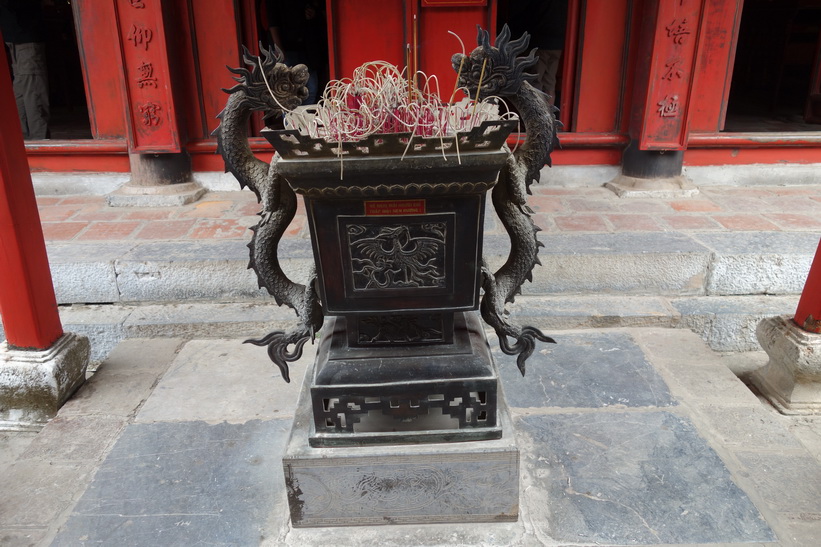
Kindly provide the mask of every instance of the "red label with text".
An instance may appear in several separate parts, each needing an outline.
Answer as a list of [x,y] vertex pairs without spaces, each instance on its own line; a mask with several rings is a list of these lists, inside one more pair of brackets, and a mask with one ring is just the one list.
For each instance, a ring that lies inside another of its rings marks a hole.
[[426,202],[423,198],[413,200],[391,200],[365,201],[365,216],[415,215],[426,214]]

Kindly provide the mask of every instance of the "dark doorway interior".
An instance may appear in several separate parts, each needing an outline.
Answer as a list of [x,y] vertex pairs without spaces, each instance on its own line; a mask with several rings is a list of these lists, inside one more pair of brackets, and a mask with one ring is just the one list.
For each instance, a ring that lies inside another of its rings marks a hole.
[[818,87],[819,39],[821,32],[821,0],[745,0],[743,8],[733,75],[724,131],[736,132],[821,131],[821,117],[813,113],[819,107],[813,107],[811,88]]
[[[43,12],[43,20],[39,22],[44,29],[49,102],[50,111],[47,136],[51,139],[92,139],[78,46],[70,0],[46,0],[42,2]],[[10,60],[9,53],[4,44],[4,52]]]
[[44,2],[45,24],[47,28],[47,58],[49,77],[49,93],[51,105],[50,133],[51,139],[88,139],[92,138],[73,15],[70,0],[52,0]]

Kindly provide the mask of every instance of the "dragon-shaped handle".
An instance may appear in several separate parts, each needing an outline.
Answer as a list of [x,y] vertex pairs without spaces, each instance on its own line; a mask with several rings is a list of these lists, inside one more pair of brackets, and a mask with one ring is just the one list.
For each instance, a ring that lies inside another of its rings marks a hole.
[[501,350],[509,355],[517,355],[517,366],[524,376],[525,362],[534,350],[536,341],[556,343],[535,327],[514,325],[508,321],[505,305],[514,300],[525,280],[532,281],[532,269],[539,263],[538,248],[543,245],[537,239],[538,228],[532,221],[526,201],[531,182],[539,180],[541,167],[551,164],[549,155],[558,143],[555,109],[549,102],[547,95],[533,87],[528,81],[537,77],[525,71],[536,63],[535,49],[527,56],[519,57],[527,48],[530,39],[527,33],[516,40],[510,41],[510,29],[505,24],[496,40],[495,46],[491,46],[489,32],[479,28],[476,48],[469,55],[455,54],[452,58],[452,64],[459,76],[459,86],[467,89],[472,99],[479,100],[493,96],[504,97],[517,109],[525,127],[526,141],[509,155],[491,195],[493,205],[510,238],[511,249],[506,261],[496,272],[492,272],[484,260],[482,268],[484,295],[481,302],[481,316],[497,333]]
[[248,131],[249,119],[253,111],[263,111],[268,116],[276,115],[300,105],[307,95],[308,68],[303,65],[288,67],[282,63],[283,57],[279,50],[262,50],[263,57],[253,56],[243,47],[243,60],[250,68],[228,69],[233,73],[238,84],[225,91],[230,94],[226,107],[219,115],[220,124],[214,132],[227,169],[237,178],[241,186],[250,188],[262,204],[261,221],[252,229],[254,235],[250,244],[250,268],[256,272],[260,287],[264,287],[275,299],[279,305],[286,304],[295,310],[299,320],[297,326],[287,331],[275,331],[259,339],[252,339],[245,342],[267,347],[269,357],[279,368],[286,382],[290,381],[288,363],[300,358],[304,344],[322,327],[323,317],[315,286],[316,280],[315,271],[305,285],[290,280],[282,270],[277,255],[279,242],[295,214],[298,201],[293,191],[279,173],[276,154],[270,164],[255,158],[248,143]]

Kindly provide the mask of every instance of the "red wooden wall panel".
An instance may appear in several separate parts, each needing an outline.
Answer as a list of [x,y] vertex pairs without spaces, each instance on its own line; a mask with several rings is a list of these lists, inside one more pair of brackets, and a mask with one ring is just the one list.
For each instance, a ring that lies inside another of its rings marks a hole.
[[114,3],[95,0],[75,0],[72,4],[77,34],[93,138],[126,138],[126,124],[123,80],[119,77],[118,56],[113,54],[119,49]]
[[[238,20],[240,16],[233,0],[209,0],[207,3],[192,1],[193,19],[195,32],[197,70],[201,89],[201,105],[206,127],[198,136],[207,137],[218,125],[217,114],[224,108],[227,96],[221,88],[229,88],[236,84],[226,66],[236,67],[239,63],[240,55],[238,30],[236,25],[225,23]],[[250,43],[246,46],[254,52],[259,48],[256,43]]]
[[629,8],[630,0],[586,0],[582,6],[579,35],[580,44],[576,72],[576,83],[572,129],[576,132],[611,132],[619,129],[625,69],[625,52],[627,45],[630,12]]
[[455,32],[464,43],[467,54],[477,46],[477,23],[495,35],[495,28],[491,28],[491,15],[486,6],[479,7],[421,7],[418,13],[418,68],[429,76],[436,75],[440,86],[440,95],[445,102],[450,98],[455,85],[456,73],[451,64],[451,55],[462,51],[459,41],[447,31]]
[[744,0],[706,0],[704,22],[695,69],[698,76],[698,94],[693,99],[690,109],[690,131],[705,132],[717,132],[723,129],[733,70],[741,13]]
[[[333,37],[330,73],[332,79],[350,77],[354,69],[368,61],[381,60],[403,67],[405,63],[405,45],[410,37],[405,32],[406,19],[405,4],[402,0],[332,0],[329,4],[329,27],[333,27]],[[375,24],[379,28],[378,33],[371,30]]]

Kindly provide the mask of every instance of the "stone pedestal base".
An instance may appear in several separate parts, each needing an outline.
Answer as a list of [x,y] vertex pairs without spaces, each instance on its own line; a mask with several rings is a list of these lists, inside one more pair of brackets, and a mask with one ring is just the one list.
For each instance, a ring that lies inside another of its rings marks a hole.
[[[315,527],[390,524],[515,521],[518,517],[519,491],[519,453],[509,412],[500,389],[497,405],[503,433],[500,439],[436,444],[313,448],[309,443],[313,422],[310,386],[308,380],[303,387],[283,462],[292,525],[296,527]],[[315,373],[311,369],[305,378],[310,379]]]
[[205,192],[204,188],[192,181],[191,160],[187,152],[163,154],[130,154],[131,179],[127,184],[107,196],[108,205],[114,207],[167,207],[184,205],[198,200]]
[[769,364],[751,373],[749,380],[782,414],[790,415],[821,414],[821,335],[807,332],[802,329],[787,315],[763,319],[758,325],[756,333],[759,342],[769,356]]
[[133,186],[128,183],[106,197],[108,205],[114,207],[168,207],[186,205],[197,200],[207,191],[195,182],[187,182],[178,184],[151,186]]
[[452,343],[437,343],[397,346],[350,346],[347,320],[339,317],[327,318],[313,372],[311,389],[314,423],[309,442],[315,447],[374,444],[414,444],[498,439],[503,435],[497,409],[498,375],[477,313],[455,313]]
[[605,187],[616,193],[620,197],[647,197],[667,199],[696,196],[700,192],[689,179],[682,175],[666,178],[650,178],[646,179],[622,175],[612,181],[605,184]]
[[84,381],[90,350],[89,342],[86,337],[67,332],[49,349],[42,351],[20,350],[9,348],[6,342],[0,343],[0,429],[11,430],[39,429],[47,421],[54,416],[62,405]]

